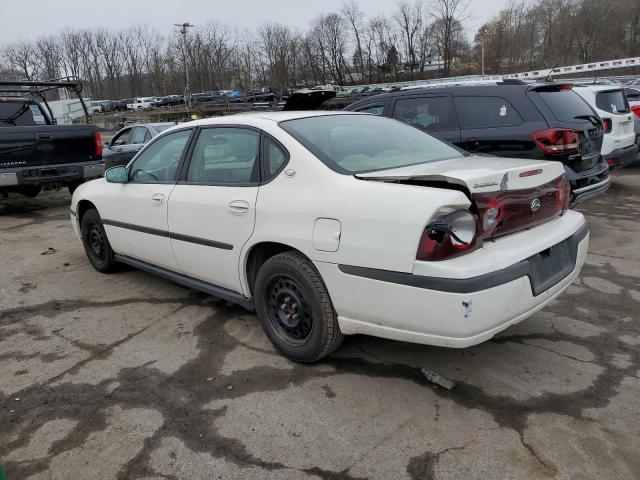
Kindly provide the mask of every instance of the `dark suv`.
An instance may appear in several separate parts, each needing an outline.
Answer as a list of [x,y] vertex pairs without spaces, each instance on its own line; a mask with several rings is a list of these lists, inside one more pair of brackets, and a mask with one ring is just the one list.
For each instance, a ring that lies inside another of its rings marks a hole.
[[476,154],[489,154],[506,157],[553,160],[563,162],[572,188],[572,205],[607,191],[609,184],[609,167],[600,155],[604,131],[601,121],[592,108],[573,91],[571,84],[550,83],[532,84],[501,82],[483,85],[417,88],[363,99],[348,106],[346,110],[364,112],[395,118]]

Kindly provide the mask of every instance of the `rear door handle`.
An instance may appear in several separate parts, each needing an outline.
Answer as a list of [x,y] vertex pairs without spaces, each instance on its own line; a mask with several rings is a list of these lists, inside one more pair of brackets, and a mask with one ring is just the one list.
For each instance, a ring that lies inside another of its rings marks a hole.
[[249,211],[250,207],[249,202],[242,200],[233,200],[228,205],[228,209],[232,214],[239,215],[245,214]]
[[164,205],[166,198],[164,194],[160,193],[157,193],[151,196],[151,202],[155,205],[159,206]]
[[51,134],[37,134],[37,138],[40,140],[51,140],[53,137],[53,135]]

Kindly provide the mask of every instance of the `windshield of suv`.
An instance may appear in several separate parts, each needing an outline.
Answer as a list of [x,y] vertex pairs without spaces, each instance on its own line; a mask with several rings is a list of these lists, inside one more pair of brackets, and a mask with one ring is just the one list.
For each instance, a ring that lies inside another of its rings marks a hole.
[[595,113],[589,105],[578,94],[571,90],[541,90],[537,92],[541,98],[551,111],[558,121],[565,122],[570,122],[581,121],[588,122],[590,117],[595,116]]
[[333,170],[346,174],[362,173],[442,160],[465,156],[464,152],[415,128],[395,120],[369,115],[328,115],[283,121],[279,125]]
[[630,108],[626,97],[623,91],[621,90],[615,90],[600,92],[596,94],[596,106],[601,110],[615,114],[625,114],[630,112]]

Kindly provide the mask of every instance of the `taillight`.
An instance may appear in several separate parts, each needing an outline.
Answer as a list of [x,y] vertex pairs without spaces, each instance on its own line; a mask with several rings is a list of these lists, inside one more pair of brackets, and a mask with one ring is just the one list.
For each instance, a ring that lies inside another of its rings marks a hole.
[[416,259],[423,261],[438,261],[452,258],[468,252],[476,246],[478,238],[478,217],[466,210],[456,210],[427,225],[421,237],[417,252]]
[[610,133],[612,130],[612,120],[609,118],[603,118],[602,120],[605,134]]
[[640,117],[640,105],[633,105],[635,106],[631,106],[631,110],[636,116]]
[[532,137],[535,142],[544,152],[549,154],[568,153],[574,153],[578,152],[580,142],[579,133],[571,129],[555,128],[538,131],[533,133]]
[[568,209],[570,199],[571,195],[571,191],[570,184],[566,177],[567,176],[562,175],[558,180],[556,187],[556,205],[557,209],[563,213]]
[[93,135],[94,139],[95,147],[95,155],[97,158],[101,158],[103,153],[103,146],[101,138],[101,134],[97,131],[95,131]]

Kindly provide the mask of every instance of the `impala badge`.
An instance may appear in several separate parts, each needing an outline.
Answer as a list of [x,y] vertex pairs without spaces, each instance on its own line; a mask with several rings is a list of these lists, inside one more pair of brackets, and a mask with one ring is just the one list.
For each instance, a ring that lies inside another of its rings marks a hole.
[[540,199],[536,198],[537,199],[532,200],[530,207],[532,212],[537,212],[541,207],[541,203]]

